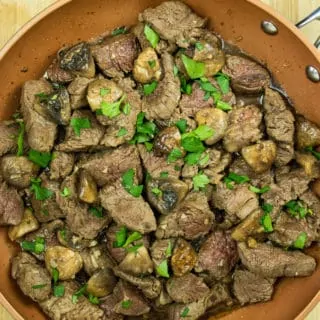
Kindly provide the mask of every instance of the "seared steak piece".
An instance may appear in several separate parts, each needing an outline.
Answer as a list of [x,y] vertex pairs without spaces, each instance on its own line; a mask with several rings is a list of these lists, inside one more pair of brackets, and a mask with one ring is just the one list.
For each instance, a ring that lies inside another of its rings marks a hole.
[[173,239],[165,239],[161,240],[155,240],[152,245],[151,250],[151,257],[156,267],[157,266],[161,263],[161,262],[167,258],[168,254],[167,255],[168,248],[173,247],[174,241]]
[[271,300],[273,292],[273,286],[276,279],[264,278],[259,275],[246,270],[235,270],[234,275],[233,292],[240,304],[244,305],[248,303],[253,304],[251,303],[263,302]]
[[123,77],[125,73],[131,72],[133,68],[134,61],[138,55],[138,47],[135,35],[131,33],[128,33],[105,38],[102,43],[92,47],[92,53],[95,60],[98,65],[104,74],[109,77]]
[[225,134],[223,141],[224,148],[229,152],[235,152],[240,151],[244,147],[253,143],[261,139],[262,138],[262,134],[260,130],[260,126],[262,119],[262,114],[259,108],[253,105],[242,107],[233,108],[229,115],[229,126]]
[[201,28],[205,27],[206,23],[206,20],[198,16],[187,6],[183,3],[178,1],[167,1],[154,8],[149,8],[143,11],[139,16],[139,20],[151,25],[152,28],[163,38],[177,44],[179,47],[188,48],[190,40],[191,40],[201,35]]
[[69,85],[67,89],[69,93],[70,97],[70,102],[72,110],[73,109],[78,109],[84,107],[88,105],[87,97],[87,91],[89,83],[93,81],[95,79],[90,79],[83,77],[76,77]]
[[207,199],[205,194],[201,192],[191,192],[186,197],[182,203],[171,213],[169,215],[160,217],[158,227],[156,233],[156,237],[160,239],[180,236],[190,240],[198,238],[208,233],[212,226],[214,218],[213,214],[209,207]]
[[17,225],[21,222],[23,215],[24,211],[24,207],[23,202],[21,198],[16,189],[10,187],[4,182],[0,182],[0,226],[11,225]]
[[142,169],[140,164],[140,160],[138,151],[136,147],[131,145],[120,146],[120,147],[103,152],[95,154],[84,159],[80,161],[79,166],[87,171],[93,178],[100,187],[108,183],[112,183],[119,179],[128,169],[133,168],[140,182],[142,178]]
[[233,190],[228,189],[224,182],[220,182],[216,187],[212,194],[212,205],[217,208],[221,210],[225,210],[226,214],[229,216],[230,220],[236,222],[240,219],[241,220],[245,219],[249,214],[259,207],[258,198],[256,194],[248,189],[249,184],[235,185]]
[[154,214],[149,205],[141,196],[135,197],[128,193],[123,187],[119,180],[110,185],[107,185],[100,190],[99,196],[101,201],[101,205],[109,212],[111,216],[119,225],[123,225],[129,228],[129,229],[138,231],[144,234],[156,230],[156,220]]
[[53,180],[58,180],[63,179],[70,174],[73,168],[74,162],[74,155],[70,153],[66,153],[57,151],[53,153],[53,157],[50,163],[50,179]]
[[19,129],[17,125],[15,124],[7,124],[4,122],[0,122],[0,156],[2,156],[7,153],[11,153],[16,152],[17,148],[17,140]]
[[215,231],[210,235],[202,245],[199,251],[198,257],[198,261],[195,268],[195,272],[205,272],[210,274],[213,278],[220,279],[226,277],[238,261],[238,255],[236,243],[231,237],[231,236],[223,231]]
[[274,242],[286,248],[292,246],[295,241],[301,233],[305,232],[307,235],[306,241],[304,247],[307,247],[311,245],[311,243],[317,239],[317,232],[308,223],[307,219],[299,219],[295,217],[290,216],[289,213],[281,212],[279,216],[273,225],[274,232],[271,233],[268,238]]
[[261,243],[257,244],[256,248],[250,248],[244,243],[238,243],[238,250],[241,261],[245,267],[249,269],[252,272],[267,278],[288,277],[307,276],[312,274],[315,269],[316,265],[315,259],[299,251],[286,251],[268,244]]
[[[29,254],[24,252],[20,252],[17,256],[12,259],[11,264],[11,274],[12,278],[16,280],[22,292],[36,302],[40,302],[49,298],[51,294],[51,277],[47,270],[36,261],[36,259]],[[37,286],[41,286],[38,289]]]
[[58,297],[52,296],[47,300],[41,302],[40,305],[43,310],[51,319],[56,320],[73,320],[80,319],[101,320],[105,319],[103,310],[98,307],[98,306],[91,303],[89,301],[84,295],[80,296],[77,303],[73,303],[72,295],[79,290],[79,285],[74,281],[65,281],[60,283],[65,287],[65,293],[63,297]]
[[68,188],[70,192],[70,196],[65,197],[60,193],[57,194],[57,202],[63,212],[66,216],[66,222],[72,232],[86,239],[92,239],[96,238],[99,232],[110,223],[110,217],[106,212],[102,212],[102,217],[94,215],[90,209],[88,205],[78,201],[77,197],[76,180],[76,174],[67,177],[62,184],[60,189]]
[[231,79],[231,84],[234,91],[238,93],[252,94],[260,92],[266,87],[270,86],[270,77],[268,71],[259,64],[253,61],[246,58],[240,56],[228,55],[226,59],[226,64],[223,69],[223,72],[228,75]]
[[142,101],[142,111],[146,113],[146,118],[151,119],[163,120],[170,119],[175,110],[178,106],[181,94],[180,89],[180,82],[178,77],[174,75],[173,69],[174,65],[173,57],[167,53],[163,53],[162,58],[163,71],[164,75],[163,79],[159,82],[156,88],[153,93],[149,95],[144,97]]
[[45,80],[30,80],[25,83],[22,88],[21,102],[21,109],[26,126],[26,131],[28,135],[28,143],[31,148],[41,152],[48,152],[52,149],[57,133],[57,125],[47,119],[36,111],[35,106],[39,98],[36,97],[37,94],[47,94],[51,93],[52,89],[50,84]]
[[68,126],[66,132],[66,136],[64,142],[60,143],[56,148],[58,151],[69,152],[73,152],[86,151],[88,148],[93,147],[98,145],[104,133],[104,129],[98,122],[94,116],[90,111],[84,111],[76,110],[72,115],[71,119],[71,123],[75,119],[88,119],[90,123],[90,127],[81,129],[80,130],[79,134],[77,134],[71,124]]
[[59,57],[54,59],[47,69],[45,73],[44,78],[51,81],[51,82],[58,83],[66,83],[70,82],[74,79],[74,75],[70,72],[61,68],[60,65],[59,61]]
[[114,308],[118,302],[118,301],[117,297],[113,294],[111,294],[99,300],[101,301],[100,308],[104,311],[105,319],[106,320],[123,320],[124,318],[124,316],[115,312]]
[[169,279],[166,284],[166,288],[169,295],[173,300],[179,303],[189,303],[200,300],[205,297],[209,293],[209,289],[205,283],[204,283],[203,279],[191,273],[178,277],[174,276]]
[[0,171],[5,181],[9,184],[19,189],[27,188],[30,184],[31,177],[36,177],[40,168],[26,157],[22,156],[6,155],[0,159]]

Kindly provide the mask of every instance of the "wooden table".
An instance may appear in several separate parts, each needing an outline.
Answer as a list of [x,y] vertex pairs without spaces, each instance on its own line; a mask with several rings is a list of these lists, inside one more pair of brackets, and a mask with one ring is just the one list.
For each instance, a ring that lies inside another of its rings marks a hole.
[[[24,23],[30,19],[40,11],[49,5],[55,2],[57,0],[0,0],[0,47],[10,38],[15,31],[21,27]],[[313,10],[320,6],[320,0],[261,0],[265,3],[270,5],[293,22],[296,22],[305,16]],[[310,41],[314,42],[317,37],[320,33],[320,22],[315,22],[304,28],[303,31],[310,40]],[[308,316],[306,320],[320,320],[320,306],[319,304],[309,316]],[[13,320],[2,306],[0,306],[0,320]]]

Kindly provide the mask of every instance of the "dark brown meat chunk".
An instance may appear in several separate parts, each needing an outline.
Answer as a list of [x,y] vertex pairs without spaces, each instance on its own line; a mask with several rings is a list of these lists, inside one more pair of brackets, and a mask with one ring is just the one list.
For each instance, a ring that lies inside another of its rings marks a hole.
[[129,33],[105,38],[101,44],[97,45],[92,48],[93,57],[104,74],[109,77],[122,77],[126,73],[132,71],[134,62],[138,55],[138,48],[136,38],[133,33]]
[[255,106],[251,105],[250,106],[233,108],[233,110],[229,114],[229,126],[226,132],[223,140],[224,148],[229,152],[237,152],[242,148],[255,142],[262,138],[262,134],[259,128],[262,120],[262,114],[259,108]]
[[177,107],[178,106],[181,94],[180,89],[180,83],[179,78],[175,76],[173,71],[174,65],[173,57],[167,53],[162,54],[162,61],[164,77],[158,84],[154,92],[148,96],[144,96],[142,103],[142,111],[146,113],[146,117],[149,119],[157,119],[159,120],[164,119],[169,119],[174,112]]
[[117,297],[113,294],[108,295],[108,296],[101,299],[100,300],[101,302],[100,307],[104,312],[105,318],[106,316],[105,320],[123,320],[124,318],[124,316],[115,312],[114,308],[118,302],[118,301]]
[[173,246],[174,242],[174,240],[172,239],[166,239],[162,240],[155,240],[152,245],[151,250],[151,256],[155,266],[157,266],[164,260],[168,257],[167,251],[169,251],[167,249]]
[[86,239],[94,239],[103,228],[107,226],[110,221],[110,218],[106,212],[103,212],[103,217],[98,217],[92,214],[87,204],[82,203],[77,200],[76,181],[76,173],[71,176],[67,177],[61,186],[62,191],[66,186],[70,191],[70,196],[66,197],[62,196],[60,192],[57,195],[57,202],[59,206],[66,216],[66,222],[72,232]]
[[200,36],[203,27],[206,25],[206,20],[196,15],[188,6],[181,2],[177,1],[167,1],[154,8],[149,8],[143,11],[139,16],[139,20],[151,25],[152,28],[163,38],[177,44],[180,47],[188,47],[189,42],[195,38]]
[[260,92],[266,87],[270,86],[270,78],[269,74],[267,70],[257,63],[244,57],[238,56],[229,55],[226,59],[226,64],[224,68],[223,67],[223,72],[228,75],[231,79],[231,83],[232,87],[235,92],[240,93],[252,94]]
[[246,270],[235,270],[234,275],[233,292],[236,297],[240,303],[242,305],[268,301],[271,300],[273,292],[273,286],[276,279],[270,279],[264,278],[259,275]]
[[121,177],[123,173],[132,168],[134,169],[139,181],[142,179],[142,171],[140,163],[139,153],[136,147],[131,145],[127,146],[121,146],[115,149],[112,149],[105,152],[97,153],[83,160],[79,163],[79,167],[85,169],[93,178],[100,187],[108,183],[113,183]]
[[205,283],[204,283],[203,279],[191,273],[186,274],[186,275],[179,277],[174,276],[169,279],[166,284],[166,288],[169,295],[175,302],[182,303],[189,303],[200,300],[205,297],[209,293],[209,289]]
[[193,192],[188,194],[183,202],[169,215],[160,217],[157,231],[155,236],[159,239],[181,236],[189,240],[195,239],[208,233],[212,226],[212,223],[214,219],[213,214],[209,207],[205,193],[199,192]]
[[28,135],[28,143],[31,148],[41,152],[48,152],[52,149],[57,133],[57,125],[54,123],[48,120],[37,112],[34,107],[37,98],[36,95],[41,93],[48,94],[52,91],[51,85],[47,81],[43,80],[32,80],[25,82],[22,88],[21,101],[21,109],[26,126],[26,131]]
[[288,251],[266,244],[257,244],[256,248],[250,248],[243,242],[238,244],[238,250],[241,261],[245,267],[249,269],[252,272],[258,274],[263,277],[269,278],[286,277],[309,276],[315,270],[316,264],[315,259],[298,251]]
[[210,235],[202,245],[199,252],[198,257],[198,261],[195,270],[198,272],[204,272],[208,273],[216,279],[220,279],[226,277],[238,261],[238,255],[237,251],[236,242],[232,239],[230,235],[222,231],[216,231]]
[[[37,263],[36,259],[27,253],[21,251],[17,256],[12,259],[11,274],[12,278],[16,280],[20,288],[24,294],[30,297],[33,301],[39,302],[45,300],[49,298],[51,294],[51,276],[44,267]],[[37,285],[42,286],[37,289]]]
[[18,132],[19,130],[17,125],[15,124],[7,124],[4,122],[0,122],[0,156],[2,156],[7,153],[11,153],[16,151],[17,149],[17,142]]
[[101,201],[101,205],[108,211],[113,219],[120,225],[124,225],[130,229],[138,231],[144,234],[156,230],[156,219],[149,205],[141,196],[135,197],[128,193],[123,187],[120,181],[116,181],[116,182],[101,189],[99,196]]
[[50,179],[54,180],[58,180],[63,179],[70,174],[73,168],[74,162],[74,155],[70,153],[66,153],[57,151],[53,153],[53,157],[50,164]]
[[45,73],[44,77],[52,82],[57,83],[67,83],[72,81],[74,77],[69,71],[65,70],[63,70],[60,66],[59,59],[57,58],[55,58],[49,66]]
[[56,148],[58,151],[67,152],[71,152],[86,151],[88,148],[93,147],[98,145],[104,133],[104,128],[98,122],[94,116],[90,111],[84,111],[76,110],[72,115],[71,122],[73,118],[74,119],[79,119],[84,118],[89,119],[90,123],[90,128],[80,129],[80,135],[76,134],[74,129],[70,124],[67,128],[66,136],[64,142],[60,143]]
[[13,188],[9,187],[5,182],[0,182],[0,226],[13,225],[17,225],[21,222],[23,215],[24,211],[24,207],[23,202],[20,196],[17,191]]
[[94,320],[101,320],[105,319],[103,310],[97,306],[89,302],[89,300],[82,295],[79,298],[77,303],[73,303],[72,299],[72,295],[79,289],[79,285],[74,281],[66,281],[61,283],[65,288],[65,293],[63,297],[57,297],[51,296],[50,299],[44,301],[40,303],[40,305],[44,312],[53,320],[83,320],[87,319]]
[[26,157],[22,156],[7,155],[3,157],[0,161],[0,170],[3,177],[6,182],[11,185],[19,189],[27,188],[30,184],[31,177],[36,177],[40,168]]
[[70,102],[72,110],[73,109],[78,109],[84,107],[88,105],[87,97],[87,92],[88,86],[91,81],[93,81],[93,79],[89,79],[84,77],[76,77],[70,84],[67,89],[69,93],[70,97]]

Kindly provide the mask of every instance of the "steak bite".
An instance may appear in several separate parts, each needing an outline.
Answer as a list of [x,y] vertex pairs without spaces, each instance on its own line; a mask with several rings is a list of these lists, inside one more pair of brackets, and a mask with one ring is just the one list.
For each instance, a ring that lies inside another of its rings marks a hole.
[[74,162],[74,156],[72,153],[68,153],[56,151],[53,155],[52,159],[50,163],[50,179],[53,180],[58,180],[63,179],[70,174],[73,168]]
[[87,97],[87,93],[88,85],[94,80],[83,77],[76,77],[69,85],[67,89],[69,93],[70,97],[70,101],[71,109],[78,109],[84,107],[88,105]]
[[16,152],[17,148],[17,139],[19,131],[18,125],[16,124],[8,124],[4,122],[0,122],[0,156],[2,156],[9,152],[11,153]]

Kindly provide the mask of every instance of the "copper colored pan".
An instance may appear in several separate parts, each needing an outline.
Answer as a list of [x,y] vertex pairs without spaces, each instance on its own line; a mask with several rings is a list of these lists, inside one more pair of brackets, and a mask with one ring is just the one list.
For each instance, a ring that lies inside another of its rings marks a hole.
[[[88,39],[116,26],[123,25],[131,25],[135,23],[139,12],[148,7],[158,5],[162,0],[62,0],[44,11],[18,32],[0,52],[0,118],[4,119],[10,116],[18,105],[21,85],[25,80],[40,78],[56,51],[65,44]],[[211,26],[227,40],[237,45],[266,64],[294,102],[296,110],[320,125],[320,83],[312,82],[307,78],[305,70],[307,65],[311,65],[320,70],[320,57],[317,51],[291,23],[257,0],[188,0],[187,3],[199,14],[210,18]],[[310,250],[318,262],[318,268],[311,277],[294,279],[284,279],[278,286],[272,302],[254,305],[237,310],[222,317],[226,320],[244,319],[253,320],[282,320],[303,319],[320,299],[320,247],[315,247]],[[0,273],[0,301],[12,314],[17,320],[28,319],[40,320],[45,318],[36,305],[23,295],[9,274],[9,261],[18,249],[7,239],[7,230],[3,227],[0,231],[0,250],[1,254]],[[272,36],[263,32],[260,26],[263,20],[273,21],[278,27],[278,34]],[[20,72],[23,67],[29,68],[27,73]]]

